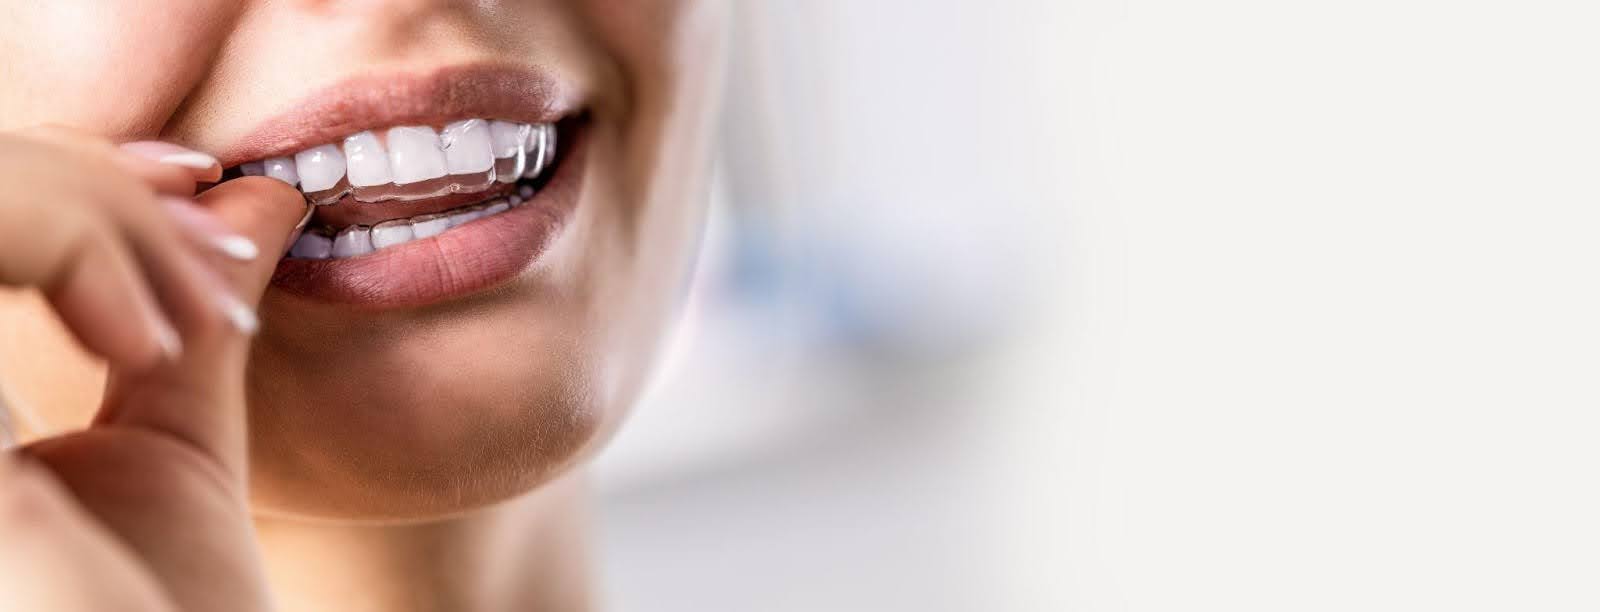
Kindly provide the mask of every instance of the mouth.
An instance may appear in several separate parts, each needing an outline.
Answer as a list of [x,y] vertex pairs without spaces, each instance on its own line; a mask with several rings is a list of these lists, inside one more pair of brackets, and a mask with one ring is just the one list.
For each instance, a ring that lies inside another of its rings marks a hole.
[[230,165],[222,180],[249,175],[265,175],[295,186],[315,208],[307,225],[279,263],[273,279],[274,288],[315,300],[373,308],[419,306],[482,292],[511,281],[537,261],[576,207],[586,119],[575,97],[540,73],[500,66],[470,66],[424,74],[350,80],[313,96],[297,110],[268,122],[222,157]]

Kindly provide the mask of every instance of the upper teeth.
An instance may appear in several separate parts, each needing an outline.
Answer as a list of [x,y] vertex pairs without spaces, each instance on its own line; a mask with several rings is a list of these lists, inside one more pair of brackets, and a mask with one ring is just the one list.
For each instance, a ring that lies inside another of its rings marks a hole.
[[[380,132],[364,131],[344,138],[341,146],[327,143],[286,156],[243,164],[240,170],[247,175],[267,175],[298,187],[318,204],[330,204],[353,192],[357,200],[417,199],[458,192],[487,189],[497,183],[507,183],[536,176],[552,163],[557,132],[553,124],[527,124],[479,119],[467,119],[447,124],[440,133],[428,126],[398,126]],[[447,176],[463,177],[438,184],[417,185]]]

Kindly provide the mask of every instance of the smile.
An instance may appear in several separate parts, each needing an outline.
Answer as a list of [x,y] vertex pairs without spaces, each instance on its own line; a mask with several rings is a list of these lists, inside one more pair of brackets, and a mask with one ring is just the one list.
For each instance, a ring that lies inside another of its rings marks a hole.
[[[522,205],[533,198],[544,172],[554,164],[558,135],[555,124],[529,124],[468,118],[447,125],[437,131],[432,126],[402,126],[379,132],[365,131],[344,138],[341,145],[323,144],[294,154],[240,165],[241,175],[265,175],[298,187],[309,201],[320,206],[362,206],[384,202],[419,202],[456,194],[487,194],[480,202],[440,211],[387,219],[372,225],[352,224],[340,227],[321,223],[308,227],[294,244],[288,256],[312,259],[344,258],[365,255],[376,250],[440,234],[448,229]],[[382,207],[370,207],[373,214],[391,214]]]
[[278,263],[273,287],[316,300],[379,308],[422,305],[479,292],[513,280],[540,256],[575,207],[584,120],[576,107],[547,94],[554,88],[538,75],[501,67],[466,67],[424,76],[408,75],[346,83],[314,97],[320,101],[262,127],[236,159],[257,151],[265,154],[227,169],[223,180],[252,175],[268,176],[294,186],[316,207],[307,226]]

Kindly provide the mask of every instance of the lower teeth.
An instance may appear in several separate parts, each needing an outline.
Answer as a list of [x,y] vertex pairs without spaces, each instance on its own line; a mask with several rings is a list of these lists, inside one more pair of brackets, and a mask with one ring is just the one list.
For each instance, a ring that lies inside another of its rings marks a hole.
[[373,226],[356,225],[335,232],[329,228],[309,228],[299,237],[289,251],[288,257],[307,259],[336,259],[360,256],[388,247],[434,236],[450,229],[524,205],[534,193],[533,187],[523,183],[513,192],[484,202],[444,212],[382,222]]

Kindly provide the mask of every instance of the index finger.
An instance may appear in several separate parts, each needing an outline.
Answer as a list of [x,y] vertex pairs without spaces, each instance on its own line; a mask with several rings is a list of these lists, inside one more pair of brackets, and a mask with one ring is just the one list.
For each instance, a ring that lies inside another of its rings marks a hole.
[[[177,436],[217,459],[230,474],[241,477],[246,466],[244,374],[250,338],[227,326],[218,326],[197,338],[185,338],[185,351],[177,361],[146,372],[112,372],[102,421],[150,428]],[[309,209],[301,193],[281,182],[267,177],[248,177],[224,183],[202,194],[196,201],[233,231],[255,242],[266,256],[281,253]],[[238,298],[255,307],[269,282],[278,258],[263,256],[247,262],[229,261],[217,271]]]

